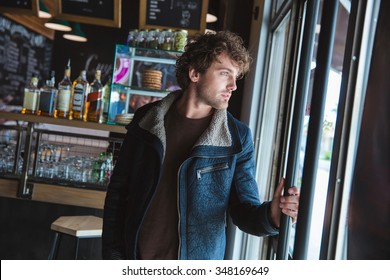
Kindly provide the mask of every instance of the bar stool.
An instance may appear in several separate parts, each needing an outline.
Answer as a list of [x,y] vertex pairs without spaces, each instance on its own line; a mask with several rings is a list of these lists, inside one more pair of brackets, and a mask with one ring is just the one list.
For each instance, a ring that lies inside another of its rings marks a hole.
[[61,216],[51,224],[51,228],[55,233],[54,239],[51,248],[48,259],[56,259],[58,255],[62,233],[76,238],[75,252],[74,252],[76,260],[78,258],[79,240],[89,238],[100,238],[102,235],[102,226],[103,222],[102,218],[94,216]]

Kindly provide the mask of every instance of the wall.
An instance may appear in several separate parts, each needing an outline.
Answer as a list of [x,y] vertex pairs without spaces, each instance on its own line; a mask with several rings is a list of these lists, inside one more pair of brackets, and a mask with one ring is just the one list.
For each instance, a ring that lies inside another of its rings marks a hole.
[[88,42],[84,43],[75,42],[67,40],[62,37],[64,33],[57,31],[55,35],[53,58],[53,67],[56,72],[56,80],[60,81],[63,77],[65,66],[70,57],[72,69],[71,78],[76,79],[81,70],[87,69],[87,78],[89,82],[93,81],[95,71],[97,67],[102,70],[102,82],[104,83],[108,76],[112,74],[115,46],[117,44],[126,44],[128,30],[138,28],[138,21],[139,1],[122,1],[122,20],[121,28],[115,28],[86,24],[81,24],[81,28],[88,38]]
[[388,34],[390,27],[390,20],[386,12],[390,10],[390,1],[382,1],[376,31],[364,108],[363,113],[353,180],[352,185],[348,222],[348,259],[390,259],[390,197],[389,193],[390,183],[390,151],[389,147],[390,139],[390,112],[389,108],[390,102],[390,82],[387,71],[390,64],[390,40]]
[[30,82],[32,76],[35,75],[39,77],[48,73],[51,67],[51,62],[53,43],[51,40],[37,32],[33,31],[18,23],[4,16],[0,15],[0,103],[6,103],[10,105],[21,105],[23,101],[23,91],[26,84]]

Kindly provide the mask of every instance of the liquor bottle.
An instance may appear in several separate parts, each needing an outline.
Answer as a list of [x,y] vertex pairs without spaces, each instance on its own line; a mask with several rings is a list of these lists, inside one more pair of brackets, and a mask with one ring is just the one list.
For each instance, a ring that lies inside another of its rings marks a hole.
[[37,114],[38,110],[39,103],[39,99],[40,91],[37,86],[38,84],[38,78],[35,76],[33,76],[29,85],[25,87],[24,92],[23,105],[21,113],[24,114]]
[[58,118],[69,118],[71,105],[71,93],[72,83],[70,79],[70,75],[71,69],[70,64],[70,60],[68,60],[68,63],[65,69],[65,71],[64,78],[59,82],[58,87],[58,91],[56,108],[55,117]]
[[102,96],[103,86],[100,81],[101,77],[101,70],[96,70],[95,77],[94,81],[91,83],[89,93],[87,97],[86,108],[86,119],[87,121],[96,122],[101,122],[100,117],[101,112],[102,108]]
[[43,86],[40,91],[39,106],[38,115],[47,116],[54,116],[55,112],[58,91],[55,87],[55,71],[51,71],[50,74],[50,79],[46,80],[46,85]]
[[86,99],[89,88],[89,84],[86,77],[86,70],[82,70],[80,73],[79,77],[73,82],[72,91],[72,108],[71,113],[69,118],[72,119],[82,120],[84,119],[85,107]]
[[102,107],[100,118],[100,123],[106,123],[108,119],[109,104],[110,102],[111,84],[112,80],[110,75],[106,83],[103,88],[102,99],[102,103],[101,107]]

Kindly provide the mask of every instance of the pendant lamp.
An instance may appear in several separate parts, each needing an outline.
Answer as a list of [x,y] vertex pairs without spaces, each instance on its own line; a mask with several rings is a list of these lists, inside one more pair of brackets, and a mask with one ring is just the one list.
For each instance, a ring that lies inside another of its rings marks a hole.
[[40,0],[39,2],[39,6],[38,17],[41,18],[51,18],[52,16],[48,10],[45,4]]
[[72,29],[68,21],[55,19],[56,18],[51,18],[49,21],[44,24],[45,26],[46,27],[55,30],[59,31],[63,31],[68,32],[72,30]]
[[218,20],[217,16],[214,15],[210,13],[207,13],[206,16],[206,23],[212,23],[217,21]]
[[87,42],[87,39],[84,33],[81,29],[81,25],[78,23],[74,23],[73,26],[72,32],[63,34],[63,38],[74,41],[79,42]]

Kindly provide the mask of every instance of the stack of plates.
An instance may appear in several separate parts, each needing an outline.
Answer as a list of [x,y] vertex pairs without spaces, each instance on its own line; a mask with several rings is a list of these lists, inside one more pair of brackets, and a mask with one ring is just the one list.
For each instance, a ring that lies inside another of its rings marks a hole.
[[117,124],[121,124],[126,125],[131,122],[132,119],[134,114],[117,114],[115,117],[115,121]]

